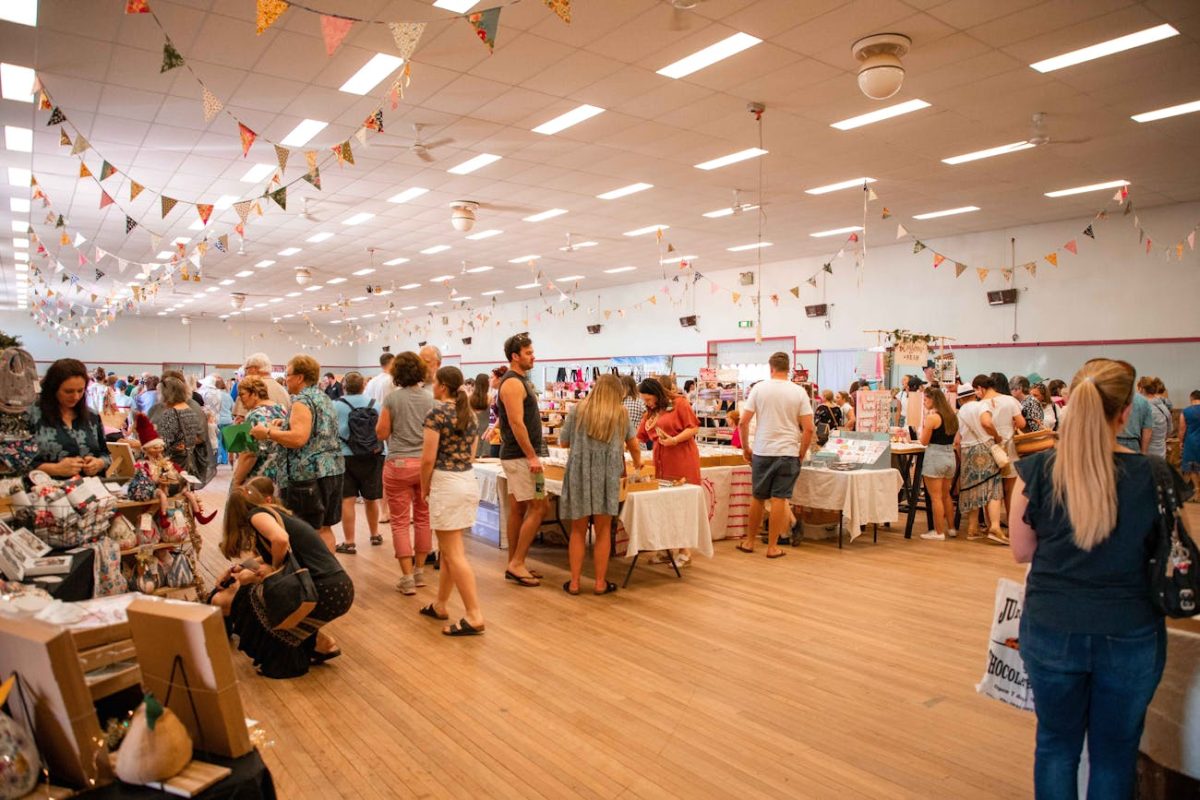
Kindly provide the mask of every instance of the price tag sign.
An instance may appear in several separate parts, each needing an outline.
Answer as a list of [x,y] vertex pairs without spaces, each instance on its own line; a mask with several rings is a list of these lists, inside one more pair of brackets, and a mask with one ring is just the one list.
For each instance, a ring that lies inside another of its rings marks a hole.
[[900,365],[908,365],[924,367],[929,358],[928,343],[918,340],[899,341],[895,347],[895,364]]

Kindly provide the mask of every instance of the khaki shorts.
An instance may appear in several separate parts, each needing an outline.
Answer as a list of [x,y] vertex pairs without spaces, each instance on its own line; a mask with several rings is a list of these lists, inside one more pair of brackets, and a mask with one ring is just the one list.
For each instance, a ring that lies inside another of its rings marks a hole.
[[1018,476],[1015,464],[1019,457],[1016,451],[1015,443],[1013,439],[1007,439],[1002,444],[1010,459],[1008,466],[1001,470],[1001,479],[1012,479]]
[[501,464],[507,480],[508,492],[519,502],[526,502],[534,499],[535,491],[534,474],[530,471],[528,458],[522,458],[502,460]]

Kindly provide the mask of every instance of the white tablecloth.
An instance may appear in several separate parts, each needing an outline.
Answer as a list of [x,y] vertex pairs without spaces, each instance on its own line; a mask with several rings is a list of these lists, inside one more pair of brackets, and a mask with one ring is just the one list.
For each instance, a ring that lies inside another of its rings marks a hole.
[[1167,662],[1161,682],[1148,709],[1140,749],[1159,765],[1200,781],[1200,634],[1168,627]]
[[894,523],[899,520],[898,493],[902,485],[901,474],[895,469],[862,469],[846,472],[804,466],[796,483],[792,498],[793,504],[807,507],[841,511],[851,542],[861,534],[860,526],[871,524]]

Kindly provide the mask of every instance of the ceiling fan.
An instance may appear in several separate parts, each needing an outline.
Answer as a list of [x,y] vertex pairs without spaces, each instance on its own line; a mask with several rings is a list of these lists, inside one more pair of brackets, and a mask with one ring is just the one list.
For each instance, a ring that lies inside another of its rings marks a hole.
[[744,212],[749,211],[756,210],[768,204],[762,204],[743,202],[741,198],[741,190],[735,188],[733,191],[733,201],[730,207],[730,214],[733,216],[741,216]]
[[421,123],[412,123],[413,135],[413,141],[407,145],[403,144],[381,143],[371,145],[376,147],[404,149],[415,155],[421,160],[427,163],[435,162],[434,156],[428,151],[454,142],[454,138],[446,137],[429,142],[425,142],[422,138],[422,131],[425,125]]
[[[303,207],[300,215],[305,221],[316,223],[326,221],[313,213],[310,207],[310,197],[306,196],[303,199]],[[349,205],[349,203],[339,201],[326,198],[316,201],[320,204],[344,205]]]
[[687,17],[686,12],[693,11],[699,6],[708,0],[663,0],[667,3],[672,6],[672,17],[668,29],[674,31],[680,31],[688,29],[690,25]]
[[1080,144],[1090,141],[1090,137],[1069,140],[1054,138],[1047,132],[1047,116],[1045,112],[1035,112],[1032,116],[1031,136],[1026,140],[1028,144],[1036,146]]

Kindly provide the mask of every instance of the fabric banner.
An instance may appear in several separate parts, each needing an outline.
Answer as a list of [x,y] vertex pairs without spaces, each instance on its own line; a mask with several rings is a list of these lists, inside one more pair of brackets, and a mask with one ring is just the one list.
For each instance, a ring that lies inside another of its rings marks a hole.
[[499,16],[501,11],[501,7],[494,7],[480,12],[476,12],[468,15],[467,20],[473,27],[477,36],[488,48],[490,52],[494,52],[495,41],[497,33]]
[[321,15],[321,29],[327,56],[332,56],[354,25],[354,21],[346,18],[327,15]]
[[426,27],[426,22],[393,22],[388,24],[400,57],[407,62],[411,57]]
[[256,35],[260,35],[268,28],[289,8],[289,4],[283,0],[257,0],[256,17]]

